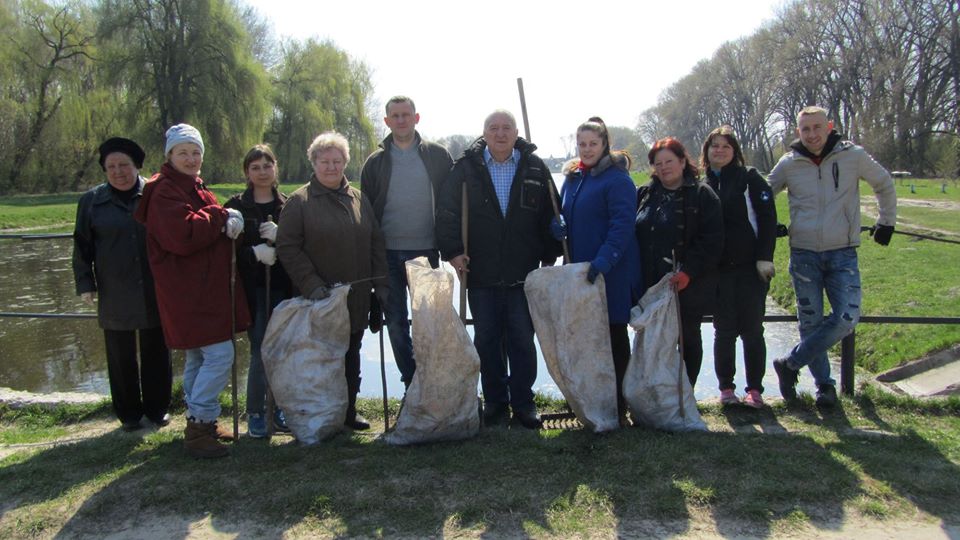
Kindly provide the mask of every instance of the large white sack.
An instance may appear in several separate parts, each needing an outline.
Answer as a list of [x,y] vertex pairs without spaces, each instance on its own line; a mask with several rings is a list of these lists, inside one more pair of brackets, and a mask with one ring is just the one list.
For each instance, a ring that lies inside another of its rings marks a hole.
[[668,431],[694,431],[707,429],[696,407],[696,400],[677,346],[679,333],[678,304],[676,295],[669,285],[670,273],[646,292],[637,305],[631,309],[630,325],[636,330],[631,360],[626,371],[623,388],[633,419],[647,426]]
[[269,384],[277,404],[283,409],[287,425],[299,441],[305,444],[314,444],[330,437],[343,429],[348,401],[345,374],[345,354],[349,346],[350,324],[347,302],[349,285],[332,288],[330,298],[317,301],[297,297],[283,301],[274,310],[267,326],[261,349],[262,359]]
[[384,437],[388,444],[401,445],[470,438],[477,434],[480,426],[477,392],[480,364],[479,356],[472,341],[452,304],[453,276],[442,269],[432,269],[426,256],[406,262],[412,312],[412,336],[416,365],[415,373],[408,389],[394,430]]
[[599,275],[594,285],[587,282],[586,277],[590,264],[586,262],[536,269],[528,274],[524,286],[533,323],[548,370],[570,407],[583,425],[597,433],[619,428],[616,393],[616,379],[610,340],[609,320],[603,276]]

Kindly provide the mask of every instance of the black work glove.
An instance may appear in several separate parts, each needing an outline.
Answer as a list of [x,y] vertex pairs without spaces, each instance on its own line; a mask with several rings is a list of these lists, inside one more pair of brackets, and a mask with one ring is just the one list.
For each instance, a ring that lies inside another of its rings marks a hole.
[[890,243],[895,227],[891,225],[886,225],[876,224],[870,229],[870,233],[873,237],[876,243],[886,246]]
[[380,301],[375,293],[371,292],[370,297],[369,324],[368,326],[371,332],[376,333],[380,332],[382,330],[383,322],[383,310]]
[[314,289],[307,297],[308,299],[313,300],[321,300],[325,299],[329,297],[331,293],[329,288],[325,286],[321,285]]
[[598,269],[591,263],[586,275],[586,279],[590,284],[594,284],[597,278],[600,273]]
[[776,236],[777,238],[784,237],[788,236],[788,228],[786,225],[778,223],[776,227]]

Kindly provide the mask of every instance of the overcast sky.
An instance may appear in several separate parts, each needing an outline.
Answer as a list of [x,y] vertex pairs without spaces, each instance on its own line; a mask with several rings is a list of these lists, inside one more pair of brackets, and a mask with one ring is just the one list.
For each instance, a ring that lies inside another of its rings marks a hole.
[[382,104],[395,93],[413,97],[421,117],[419,132],[430,139],[456,134],[479,136],[485,116],[495,108],[505,108],[515,113],[523,136],[523,128],[516,79],[523,77],[531,135],[541,157],[562,156],[566,149],[561,139],[590,116],[599,115],[610,125],[635,126],[640,113],[655,104],[661,92],[689,72],[698,61],[708,59],[722,43],[749,35],[774,16],[783,0],[706,1],[702,0],[643,1],[538,1],[526,0],[376,2],[368,0],[246,0],[271,21],[278,37],[328,39],[372,69],[376,99]]

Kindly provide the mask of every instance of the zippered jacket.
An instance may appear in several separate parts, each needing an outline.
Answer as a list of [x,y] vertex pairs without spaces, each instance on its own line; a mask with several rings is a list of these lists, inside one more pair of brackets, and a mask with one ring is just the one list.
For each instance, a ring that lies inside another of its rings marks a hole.
[[[468,203],[468,243],[469,269],[468,288],[522,285],[529,272],[539,267],[542,261],[555,259],[561,252],[560,244],[552,236],[549,229],[550,222],[554,215],[549,184],[553,182],[550,170],[540,158],[533,153],[536,146],[519,137],[514,147],[521,153],[511,188],[506,216],[502,213],[489,171],[484,160],[486,141],[481,138],[475,141],[455,163],[451,172],[444,184],[437,202],[436,225],[436,238],[443,260],[447,261],[466,252],[461,234],[462,186],[466,183]],[[559,197],[553,196],[559,207]]]
[[98,291],[97,312],[100,327],[109,330],[133,330],[160,327],[160,321],[154,288],[154,282],[147,255],[145,226],[133,219],[132,215],[139,203],[146,180],[139,176],[135,189],[136,193],[127,203],[116,196],[108,183],[101,184],[85,193],[79,200],[74,232],[74,246],[72,263],[77,294]]
[[718,264],[720,269],[729,268],[746,265],[753,267],[756,261],[772,261],[776,242],[777,215],[772,192],[768,184],[755,168],[742,166],[731,163],[721,169],[718,176],[711,170],[706,170],[706,181],[720,199],[723,214],[724,236],[724,248]]
[[561,191],[562,210],[567,226],[571,263],[589,262],[604,275],[609,320],[609,324],[626,324],[629,320],[630,310],[643,292],[639,248],[634,230],[636,188],[627,171],[627,159],[615,154],[608,154],[587,172],[578,169],[579,159],[571,160],[564,168],[566,178]]
[[[147,251],[154,279],[160,317],[167,346],[172,349],[191,349],[229,340],[235,331],[247,330],[251,322],[243,287],[236,287],[233,302],[230,295],[231,257],[233,243],[223,232],[228,214],[198,177],[185,175],[164,162],[159,173],[144,185],[141,200],[134,215],[135,220],[145,225],[147,233]],[[231,317],[231,303],[235,306],[235,315]],[[235,326],[231,331],[231,318]]]
[[791,145],[792,150],[782,157],[767,177],[774,195],[786,189],[788,193],[790,217],[789,235],[791,248],[820,252],[860,246],[860,199],[859,182],[862,178],[871,186],[878,201],[879,216],[877,224],[895,226],[897,200],[894,183],[890,174],[861,147],[849,141],[841,141],[834,131],[825,147],[825,154],[819,165],[815,164],[813,157],[798,140]]
[[[360,190],[366,196],[373,207],[378,223],[382,222],[392,170],[392,163],[390,157],[390,147],[393,143],[392,135],[388,135],[380,144],[378,149],[369,156],[362,167],[360,181]],[[435,199],[441,185],[449,173],[452,166],[452,159],[446,148],[438,144],[422,140],[419,133],[415,132],[416,142],[419,154],[424,164],[432,186]]]

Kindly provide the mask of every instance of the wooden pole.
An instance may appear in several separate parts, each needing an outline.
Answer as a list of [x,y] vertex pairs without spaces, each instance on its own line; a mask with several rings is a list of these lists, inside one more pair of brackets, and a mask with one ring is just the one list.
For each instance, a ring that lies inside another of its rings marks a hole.
[[[529,142],[531,141],[528,117],[524,92],[522,78],[517,78],[518,89],[520,98],[522,115],[525,135],[525,139]],[[557,201],[558,197],[552,177],[548,183],[548,188],[551,202],[555,217],[559,222],[560,218],[560,211]],[[563,263],[566,264],[570,262],[569,248],[565,238],[561,241],[563,250]]]

